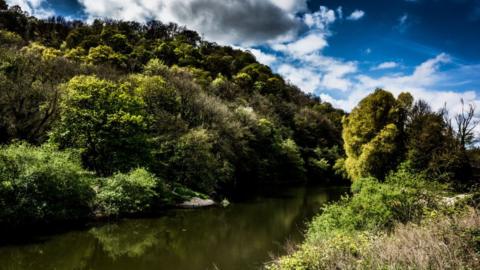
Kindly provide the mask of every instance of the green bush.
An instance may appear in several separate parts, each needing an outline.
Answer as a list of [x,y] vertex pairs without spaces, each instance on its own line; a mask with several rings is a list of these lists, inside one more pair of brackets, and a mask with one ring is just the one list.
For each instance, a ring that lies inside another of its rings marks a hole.
[[156,178],[155,176],[144,169],[136,169],[127,174],[118,173],[108,178],[104,179],[99,188],[99,191],[97,195],[97,203],[101,214],[108,216],[117,215],[127,215],[140,213],[150,211],[156,202],[160,200],[159,196],[164,193],[166,189],[163,182]]
[[90,185],[91,178],[89,173],[82,169],[79,159],[71,153],[58,151],[49,146],[35,147],[24,144],[14,144],[0,148],[0,224],[11,226],[41,223],[48,223],[78,220],[90,216],[94,193]]
[[314,219],[308,233],[308,240],[313,241],[336,234],[334,232],[349,233],[356,231],[373,231],[393,228],[391,227],[398,222],[418,221],[424,214],[426,210],[434,206],[433,197],[426,188],[427,179],[424,175],[412,173],[406,166],[402,166],[399,170],[389,175],[383,184],[373,177],[366,178],[362,178],[354,182],[351,189],[353,194],[352,196],[343,198],[340,202],[329,205],[323,209],[323,213]]
[[22,41],[22,39],[18,34],[11,32],[3,30],[0,30],[0,46],[7,46],[20,45],[20,44]]

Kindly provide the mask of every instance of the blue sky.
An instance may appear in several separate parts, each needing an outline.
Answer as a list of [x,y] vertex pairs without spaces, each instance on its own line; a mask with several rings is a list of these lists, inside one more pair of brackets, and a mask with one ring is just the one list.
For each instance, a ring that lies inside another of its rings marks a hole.
[[142,21],[153,19],[176,22],[198,31],[210,40],[250,50],[256,55],[258,60],[266,64],[306,92],[315,94],[343,109],[350,110],[362,98],[379,86],[397,94],[403,91],[410,91],[417,98],[425,99],[436,109],[446,104],[451,111],[458,111],[461,98],[480,107],[480,0],[335,0],[329,1],[283,0],[172,0],[7,0],[8,4],[17,4],[34,15],[42,17],[58,15],[90,21],[95,18],[109,17],[119,19]]

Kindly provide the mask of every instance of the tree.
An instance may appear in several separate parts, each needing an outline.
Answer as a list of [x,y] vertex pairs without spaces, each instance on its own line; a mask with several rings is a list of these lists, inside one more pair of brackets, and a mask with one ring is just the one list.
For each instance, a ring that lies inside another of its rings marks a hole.
[[143,166],[149,161],[149,146],[148,135],[149,117],[146,113],[143,99],[135,94],[128,83],[118,84],[91,76],[77,76],[70,80],[65,88],[66,92],[65,99],[62,103],[62,116],[54,134],[54,139],[63,148],[71,147],[81,149],[83,161],[87,167],[94,170],[101,175],[109,175],[117,171],[126,172],[141,165]]
[[226,161],[219,158],[213,150],[213,144],[216,140],[211,133],[205,129],[200,128],[193,129],[179,138],[177,142],[167,142],[163,144],[163,160],[168,163],[168,176],[171,181],[181,184],[191,189],[209,194],[211,194],[215,191],[219,184],[228,180],[232,173],[231,165]]
[[0,41],[1,47],[7,47],[11,46],[20,45],[22,42],[23,41],[21,37],[17,34],[12,32],[1,30],[0,31]]
[[351,179],[355,180],[361,177],[374,176],[379,178],[383,178],[387,172],[398,164],[399,158],[398,148],[400,137],[400,127],[404,124],[399,122],[399,107],[397,101],[390,92],[378,89],[376,91],[365,98],[353,109],[350,115],[344,118],[343,125],[343,132],[344,146],[347,157],[345,161],[346,169]]
[[472,145],[475,141],[475,130],[479,123],[479,121],[474,118],[475,114],[475,106],[470,103],[468,109],[465,109],[465,104],[463,99],[461,99],[462,109],[461,113],[457,114],[455,117],[455,119],[457,130],[456,132],[459,142],[463,149],[465,151],[468,146]]
[[301,147],[314,149],[319,146],[321,147],[330,146],[333,144],[339,143],[339,135],[328,118],[323,115],[317,110],[309,108],[304,108],[295,114],[294,121],[294,135],[297,142]]
[[127,58],[123,55],[114,51],[111,47],[104,45],[100,45],[89,50],[89,53],[86,58],[88,63],[96,65],[109,64],[116,67],[125,68],[126,66],[126,62]]
[[75,67],[64,59],[50,54],[45,54],[46,48],[42,46],[34,50],[24,50],[22,54],[18,54],[13,51],[7,50],[0,50],[0,94],[0,142],[4,143],[16,139],[24,140],[34,143],[40,143],[46,140],[46,136],[52,124],[56,119],[58,115],[60,98],[59,84],[65,81],[76,72]]
[[100,36],[104,44],[110,47],[115,51],[121,53],[127,54],[131,52],[131,47],[128,43],[128,40],[126,36],[120,33],[115,29],[111,26],[104,26]]
[[5,0],[0,0],[0,10],[7,10],[8,8],[8,6]]
[[471,170],[468,159],[457,135],[452,128],[445,109],[438,112],[433,112],[430,107],[425,101],[419,100],[412,106],[407,115],[405,126],[405,158],[411,169],[417,172],[424,172],[434,177],[438,180],[449,181],[463,181],[470,178]]

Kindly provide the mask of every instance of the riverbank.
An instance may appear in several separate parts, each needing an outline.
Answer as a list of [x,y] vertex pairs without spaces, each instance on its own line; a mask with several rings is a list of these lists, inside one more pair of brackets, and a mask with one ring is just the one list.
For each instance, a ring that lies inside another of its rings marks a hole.
[[328,206],[309,225],[304,242],[291,251],[289,255],[278,258],[265,267],[270,270],[299,269],[480,269],[480,230],[479,193],[461,196],[447,195],[444,187],[428,180],[424,177],[403,172],[397,172],[382,183],[372,179],[361,179],[354,182],[352,186],[353,196]]

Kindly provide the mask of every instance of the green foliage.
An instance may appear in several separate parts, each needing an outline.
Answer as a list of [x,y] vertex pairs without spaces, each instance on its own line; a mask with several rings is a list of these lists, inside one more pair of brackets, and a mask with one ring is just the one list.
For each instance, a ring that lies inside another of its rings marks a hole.
[[324,208],[322,214],[315,218],[310,227],[308,234],[308,241],[314,242],[319,239],[324,238],[337,233],[344,233],[348,234],[357,231],[373,231],[386,229],[390,229],[395,223],[400,222],[416,221],[420,220],[429,208],[434,207],[433,195],[426,190],[428,180],[424,175],[412,173],[410,169],[404,166],[399,170],[389,175],[383,184],[373,177],[361,178],[354,182],[352,186],[352,196],[343,198],[340,202],[332,204]]
[[60,94],[58,88],[58,84],[63,82],[70,76],[75,73],[75,68],[62,58],[52,56],[47,48],[37,44],[29,47],[20,54],[15,51],[11,50],[0,49],[0,143],[7,143],[14,139],[19,139],[28,141],[32,143],[39,143],[46,140],[47,133],[50,129],[52,124],[57,118],[59,110],[59,105]]
[[149,118],[145,110],[145,104],[141,97],[136,94],[129,83],[116,83],[100,79],[94,76],[79,76],[73,78],[65,87],[66,95],[62,105],[62,116],[54,133],[54,139],[63,148],[73,147],[81,150],[83,161],[86,166],[102,175],[109,175],[117,171],[126,172],[149,161],[149,152],[148,129]]
[[344,161],[341,157],[341,153],[338,146],[336,145],[330,148],[326,147],[316,147],[312,155],[308,160],[308,166],[310,173],[314,175],[318,178],[323,180],[334,177],[346,179],[349,177],[345,175],[342,172],[344,164],[343,163]]
[[423,171],[440,179],[446,180],[450,180],[454,179],[463,180],[468,177],[469,168],[467,163],[468,159],[465,155],[460,143],[456,140],[455,135],[449,124],[445,120],[446,117],[445,112],[432,112],[430,107],[425,101],[417,101],[414,105],[409,113],[406,128],[406,133],[407,137],[406,144],[406,158],[414,169],[419,172]]
[[348,117],[344,118],[343,125],[343,132],[344,146],[347,157],[345,161],[345,167],[351,179],[355,180],[362,177],[373,176],[382,179],[389,170],[394,169],[400,160],[399,156],[401,148],[401,134],[403,129],[402,116],[405,113],[402,106],[403,102],[399,102],[394,98],[392,94],[378,88],[374,93],[364,98]]
[[[9,31],[1,30],[0,31],[0,43],[2,47],[5,46],[5,47],[9,46],[13,46],[20,45],[23,41],[21,37],[17,34]],[[1,8],[1,2],[0,4],[0,10]]]
[[305,173],[304,160],[302,159],[300,151],[297,145],[293,139],[286,139],[281,142],[279,146],[280,148],[280,163],[278,167],[281,171],[282,177],[286,178],[286,179],[290,178],[293,180],[298,179],[302,179]]
[[360,103],[344,121],[343,138],[345,142],[345,149],[347,156],[345,167],[350,178],[354,180],[362,177],[373,176],[383,180],[384,175],[395,168],[401,161],[408,161],[413,170],[420,172],[425,172],[440,180],[451,181],[455,178],[457,183],[470,178],[471,170],[468,160],[459,140],[451,125],[445,110],[438,112],[432,112],[429,105],[421,100],[413,104],[413,97],[407,93],[403,93],[396,99],[389,93],[379,89],[364,99]]
[[85,50],[86,49],[84,49],[80,47],[75,47],[77,48],[68,49],[65,53],[64,57],[70,60],[80,62],[84,61],[87,54]]
[[126,62],[127,58],[123,55],[114,51],[112,48],[106,45],[100,45],[90,49],[88,54],[86,57],[87,63],[99,65],[100,64],[109,64],[121,68],[126,68]]
[[8,8],[8,6],[5,0],[0,0],[0,10],[7,10]]
[[100,180],[99,190],[97,196],[97,203],[99,210],[102,215],[110,216],[127,215],[143,213],[151,210],[155,203],[161,201],[161,196],[165,196],[166,190],[165,184],[153,175],[144,169],[136,169],[126,174],[117,173],[108,178]]
[[[153,21],[143,24],[122,21],[96,20],[89,24],[67,21],[62,18],[39,20],[16,8],[2,12],[0,21],[0,144],[22,139],[38,145],[49,140],[65,150],[72,149],[79,152],[84,167],[95,172],[100,178],[115,175],[115,179],[139,167],[145,167],[157,177],[167,180],[169,185],[220,196],[243,185],[301,181],[333,174],[334,161],[343,156],[340,137],[342,112],[288,84],[268,67],[257,62],[251,53],[212,43],[201,39],[199,34],[176,25]],[[111,208],[120,215],[134,213],[135,209],[125,212]]]
[[[378,261],[382,261],[384,266],[389,264],[377,257],[390,253],[401,254],[400,250],[406,245],[412,245],[407,252],[408,258],[400,258],[412,263],[411,248],[420,252],[428,252],[430,248],[425,248],[432,240],[432,235],[419,239],[410,239],[422,237],[424,234],[417,231],[411,235],[400,234],[394,243],[404,241],[393,250],[381,250],[389,247],[376,248],[382,243],[377,240],[384,236],[395,237],[397,228],[402,229],[404,225],[416,228],[431,216],[432,209],[440,209],[436,195],[442,188],[438,190],[425,175],[416,173],[406,163],[399,166],[398,170],[388,175],[383,183],[372,177],[361,178],[353,182],[351,189],[352,195],[325,207],[320,215],[314,218],[307,232],[306,241],[293,254],[282,257],[272,264],[267,265],[267,269],[332,269],[341,266],[348,266],[348,269],[373,269],[371,256]],[[444,233],[446,231],[434,231],[435,235]],[[435,242],[432,246],[438,246]],[[435,253],[439,250],[435,249]]]
[[155,75],[163,75],[168,74],[169,69],[162,60],[156,58],[152,58],[154,59],[149,60],[147,64],[144,67],[144,72],[145,74],[150,76]]
[[399,132],[397,127],[393,124],[389,124],[382,129],[371,141],[363,145],[361,155],[355,160],[347,158],[346,165],[352,178],[356,179],[360,177],[366,177],[370,175],[381,177],[390,169],[395,168],[396,164],[395,154],[398,154],[398,146],[397,141]]
[[213,151],[213,144],[215,139],[211,133],[205,129],[200,128],[191,130],[186,134],[180,137],[177,141],[164,144],[161,155],[168,157],[168,178],[175,182],[197,191],[203,192],[209,194],[213,193],[218,186],[218,184],[228,180],[232,172],[231,165],[226,161],[218,157]]
[[90,185],[91,181],[91,174],[83,170],[75,154],[68,152],[60,152],[49,146],[35,147],[24,144],[12,144],[12,145],[0,147],[0,226],[6,226],[12,228],[18,225],[55,223],[56,222],[74,221],[86,218],[90,216],[94,193]]

